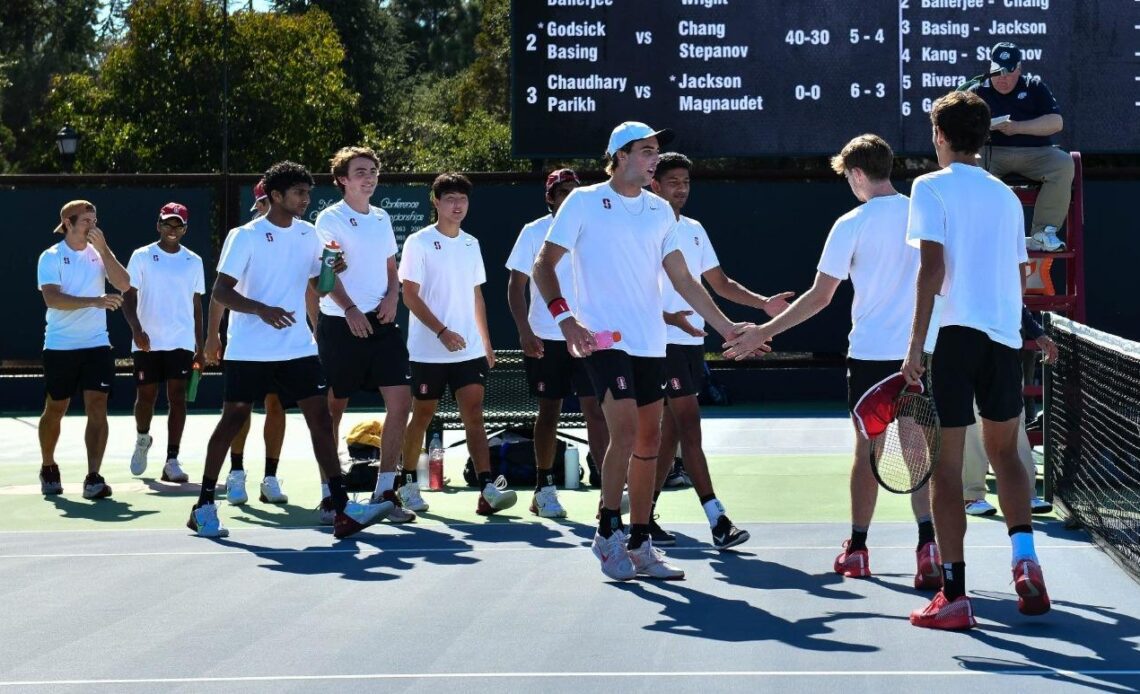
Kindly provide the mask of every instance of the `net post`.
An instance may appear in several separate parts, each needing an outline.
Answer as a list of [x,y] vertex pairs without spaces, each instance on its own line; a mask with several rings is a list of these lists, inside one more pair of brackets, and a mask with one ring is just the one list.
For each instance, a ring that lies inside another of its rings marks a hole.
[[[1051,411],[1053,364],[1043,363],[1043,422],[1044,472],[1043,495],[1046,501],[1053,504],[1053,479],[1054,475],[1053,448],[1051,433]],[[1046,335],[1052,338],[1052,312],[1044,312],[1042,316]]]

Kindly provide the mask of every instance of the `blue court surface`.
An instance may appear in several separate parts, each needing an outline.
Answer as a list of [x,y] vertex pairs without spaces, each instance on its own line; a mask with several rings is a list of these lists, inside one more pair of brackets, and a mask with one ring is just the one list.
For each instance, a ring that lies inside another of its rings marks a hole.
[[[113,522],[80,498],[75,462],[68,502],[55,505],[38,496],[34,430],[25,419],[0,420],[6,444],[0,467],[0,688],[19,691],[103,691],[272,692],[340,689],[419,692],[590,691],[686,692],[963,690],[971,692],[1134,691],[1140,686],[1140,586],[1080,533],[1052,517],[1036,519],[1037,543],[1055,609],[1041,618],[1017,613],[1004,523],[973,518],[967,537],[968,583],[980,627],[968,633],[932,632],[911,627],[906,616],[930,597],[913,590],[915,534],[904,500],[884,494],[870,540],[873,579],[843,579],[830,566],[850,528],[842,515],[849,426],[842,417],[762,417],[706,420],[706,448],[732,517],[753,536],[738,552],[715,552],[690,489],[663,495],[662,524],[678,533],[678,546],[667,553],[688,574],[683,582],[606,582],[591,552],[593,489],[566,492],[569,519],[538,521],[526,511],[530,492],[519,489],[520,504],[500,517],[476,521],[448,512],[450,502],[474,507],[474,492],[457,492],[413,526],[379,525],[343,542],[312,523],[306,491],[295,485],[298,507],[274,514],[258,503],[221,513],[232,534],[222,541],[198,539],[180,526],[193,494],[183,494],[148,515],[147,500],[164,492],[128,483],[122,451],[109,452],[106,476],[123,489],[114,502],[134,510]],[[194,477],[213,417],[195,416],[190,423],[183,459]],[[304,427],[291,416],[285,450],[301,464],[306,460]],[[132,441],[128,417],[112,422],[112,442]],[[68,418],[63,436],[81,439],[82,419]],[[463,456],[447,462],[454,480]],[[779,487],[801,490],[790,503]]]

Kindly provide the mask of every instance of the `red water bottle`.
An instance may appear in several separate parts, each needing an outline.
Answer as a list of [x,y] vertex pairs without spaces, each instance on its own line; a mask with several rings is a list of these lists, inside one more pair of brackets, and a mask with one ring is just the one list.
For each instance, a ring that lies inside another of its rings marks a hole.
[[439,436],[437,433],[432,439],[429,445],[428,464],[428,489],[434,491],[442,490],[444,486],[443,464],[444,460],[444,450]]
[[611,349],[614,344],[621,341],[621,333],[618,331],[611,331],[605,330],[594,333],[594,337],[597,350]]

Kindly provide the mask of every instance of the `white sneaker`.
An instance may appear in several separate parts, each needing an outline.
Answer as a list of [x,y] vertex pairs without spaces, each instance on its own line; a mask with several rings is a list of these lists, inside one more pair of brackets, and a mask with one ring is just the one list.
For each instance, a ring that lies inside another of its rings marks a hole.
[[1026,246],[1028,250],[1051,252],[1057,252],[1065,250],[1065,244],[1061,241],[1057,235],[1057,228],[1052,226],[1047,226],[1036,232],[1026,239]]
[[153,438],[150,434],[139,433],[137,436],[135,449],[131,457],[130,468],[131,474],[137,476],[141,475],[145,472],[147,465],[147,454],[153,442]]
[[246,490],[246,472],[243,470],[234,470],[228,474],[226,484],[226,498],[229,503],[235,505],[241,505],[248,502],[248,496]]
[[228,537],[230,531],[222,526],[218,517],[216,504],[207,504],[193,508],[187,527],[196,532],[198,537]]
[[637,573],[631,560],[627,546],[628,537],[622,530],[615,530],[609,539],[596,534],[593,540],[592,550],[595,556],[600,560],[602,572],[611,579],[621,581],[631,580],[636,577]]
[[370,499],[370,504],[378,504],[387,502],[393,504],[393,508],[388,514],[386,519],[389,523],[396,524],[401,524],[413,522],[417,519],[416,513],[404,507],[399,497],[394,490],[388,490],[381,493],[374,493]]
[[164,465],[161,480],[165,482],[184,483],[189,481],[189,476],[181,467],[179,462],[175,457],[167,460]]
[[567,516],[567,512],[560,503],[557,494],[556,487],[552,486],[546,486],[536,491],[534,495],[530,509],[531,513],[544,518],[563,518]]
[[512,507],[517,501],[517,494],[512,490],[508,489],[508,483],[505,477],[501,475],[493,482],[487,483],[481,493],[477,503],[476,514],[488,516],[505,509]]
[[994,506],[984,499],[978,499],[974,500],[969,500],[965,502],[965,514],[973,516],[991,516],[996,514],[997,510]]
[[1030,499],[1031,514],[1046,514],[1052,512],[1053,508],[1053,504],[1038,496],[1032,496]]
[[628,550],[629,557],[638,575],[661,580],[684,580],[685,574],[683,570],[665,562],[665,554],[653,546],[651,539],[647,538],[639,548]]
[[405,484],[397,489],[397,494],[405,509],[419,513],[426,512],[430,505],[422,499],[420,488],[416,482],[405,483]]
[[382,501],[378,503],[363,503],[350,500],[346,506],[343,513],[361,526],[368,526],[384,520],[395,508],[395,504],[389,501]]
[[288,502],[288,497],[283,491],[281,486],[282,480],[275,476],[266,476],[260,484],[260,493],[259,500],[264,503],[279,504],[284,504]]

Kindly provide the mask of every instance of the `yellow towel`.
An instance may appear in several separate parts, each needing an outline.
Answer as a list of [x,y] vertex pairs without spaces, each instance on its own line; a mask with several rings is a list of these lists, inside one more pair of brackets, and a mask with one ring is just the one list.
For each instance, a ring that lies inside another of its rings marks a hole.
[[382,423],[378,420],[362,421],[354,426],[346,438],[348,444],[354,444],[371,446],[379,448],[381,444]]

